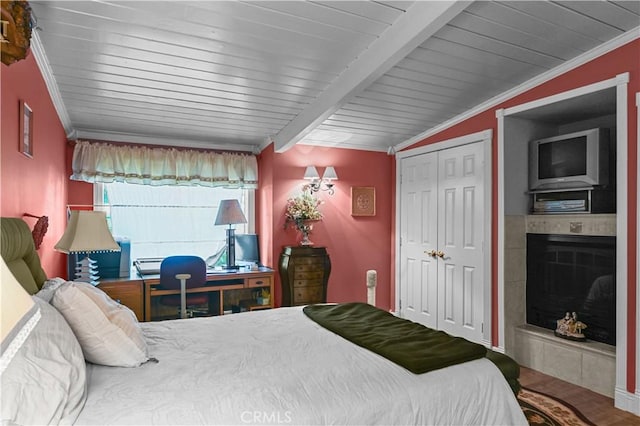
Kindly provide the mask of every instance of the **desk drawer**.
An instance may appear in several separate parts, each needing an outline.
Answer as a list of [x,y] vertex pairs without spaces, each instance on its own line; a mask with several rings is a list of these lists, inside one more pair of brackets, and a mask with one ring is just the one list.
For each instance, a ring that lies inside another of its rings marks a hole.
[[258,277],[248,278],[247,281],[247,287],[251,288],[260,287],[264,287],[271,286],[271,277],[269,276],[264,276],[262,277]]

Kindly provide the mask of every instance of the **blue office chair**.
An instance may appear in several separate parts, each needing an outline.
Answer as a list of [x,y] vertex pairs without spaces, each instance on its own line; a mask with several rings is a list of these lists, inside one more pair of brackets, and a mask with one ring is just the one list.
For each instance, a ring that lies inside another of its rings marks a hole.
[[159,301],[162,305],[175,306],[180,308],[179,314],[181,318],[186,318],[193,315],[194,310],[188,311],[189,307],[208,304],[208,294],[204,293],[186,294],[186,289],[191,288],[203,287],[206,283],[206,265],[204,260],[197,256],[171,256],[166,258],[161,262],[160,271],[160,289],[181,289],[181,294],[162,296]]

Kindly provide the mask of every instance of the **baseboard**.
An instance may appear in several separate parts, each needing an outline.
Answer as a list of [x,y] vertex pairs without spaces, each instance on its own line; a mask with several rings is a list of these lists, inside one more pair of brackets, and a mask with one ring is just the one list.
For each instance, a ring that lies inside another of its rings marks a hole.
[[615,391],[615,397],[614,404],[616,408],[633,413],[634,414],[640,416],[640,393],[636,393],[634,394],[622,389],[616,388]]

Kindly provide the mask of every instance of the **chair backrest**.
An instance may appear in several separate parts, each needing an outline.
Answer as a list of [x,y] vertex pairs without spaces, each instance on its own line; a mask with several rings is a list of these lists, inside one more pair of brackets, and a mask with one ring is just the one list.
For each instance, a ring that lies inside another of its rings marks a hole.
[[163,260],[160,267],[160,287],[163,289],[180,289],[180,281],[175,278],[176,274],[190,274],[192,277],[186,280],[186,288],[201,287],[205,285],[206,281],[206,265],[204,260],[197,256],[170,256]]
[[1,238],[0,251],[1,255],[9,269],[18,281],[30,295],[37,293],[47,279],[46,273],[42,268],[38,254],[36,250],[32,234],[26,222],[19,218],[2,217],[0,220],[1,231],[0,232]]

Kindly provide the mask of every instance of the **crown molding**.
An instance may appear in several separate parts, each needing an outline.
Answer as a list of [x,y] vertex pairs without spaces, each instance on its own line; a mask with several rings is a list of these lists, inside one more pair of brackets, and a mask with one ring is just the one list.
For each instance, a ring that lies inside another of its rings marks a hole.
[[41,41],[37,29],[32,32],[30,47],[42,76],[45,81],[49,94],[67,136],[70,139],[74,137],[74,130],[72,125],[57,84]]
[[538,86],[589,62],[636,39],[640,38],[640,26],[637,27],[582,54],[513,88],[496,96],[457,116],[443,123],[394,146],[397,152],[466,120],[498,105],[514,97]]

